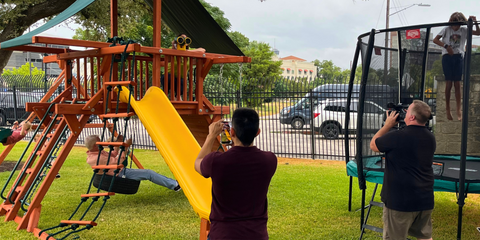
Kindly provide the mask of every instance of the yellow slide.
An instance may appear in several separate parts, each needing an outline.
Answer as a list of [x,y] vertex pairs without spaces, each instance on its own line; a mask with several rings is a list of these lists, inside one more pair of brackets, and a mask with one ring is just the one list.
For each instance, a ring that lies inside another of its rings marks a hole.
[[[131,105],[145,128],[179,183],[183,191],[193,208],[200,218],[209,219],[212,199],[211,192],[211,182],[210,178],[206,179],[195,171],[194,164],[196,158],[201,148],[196,140],[170,101],[162,90],[157,87],[150,87],[143,98],[139,101],[131,100]],[[128,102],[129,90],[123,86],[120,97],[122,102]]]

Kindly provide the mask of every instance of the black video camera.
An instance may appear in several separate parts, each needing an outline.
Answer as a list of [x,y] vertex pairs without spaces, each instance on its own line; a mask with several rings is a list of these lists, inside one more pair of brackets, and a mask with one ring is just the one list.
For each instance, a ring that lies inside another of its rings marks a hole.
[[[405,119],[408,107],[409,107],[409,104],[400,104],[402,103],[396,104],[392,103],[388,103],[387,105],[387,109],[390,111],[395,111],[399,114],[397,118],[397,121],[399,124],[398,128],[400,129],[406,126],[405,121]],[[384,117],[384,122],[386,119],[386,114]]]

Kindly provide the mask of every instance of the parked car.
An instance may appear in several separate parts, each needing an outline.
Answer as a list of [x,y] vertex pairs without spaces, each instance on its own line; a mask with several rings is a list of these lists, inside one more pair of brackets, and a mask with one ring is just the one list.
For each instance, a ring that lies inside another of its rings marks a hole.
[[[345,124],[347,101],[346,99],[326,101],[318,105],[314,111],[314,115],[315,117],[313,122],[315,130],[323,134],[324,137],[328,139],[337,139],[340,134],[345,134]],[[370,101],[364,101],[364,116],[363,121],[364,125],[364,129],[370,129],[375,131],[381,128],[384,121],[385,111],[387,110],[375,103]],[[350,133],[355,133],[357,128],[357,113],[359,105],[358,99],[352,99],[350,106],[350,119],[348,128]]]
[[39,102],[40,98],[37,97],[30,93],[16,92],[16,106],[17,104],[16,113],[16,117],[15,115],[14,92],[0,92],[0,126],[6,125],[8,122],[12,123],[15,121],[22,121],[28,118],[30,112],[26,112],[26,102]]
[[[343,99],[346,101],[348,94],[348,84],[324,84],[312,90],[312,94],[308,93],[294,105],[285,108],[281,110],[279,118],[281,124],[290,124],[295,129],[301,129],[306,124],[310,124],[312,117],[312,110],[310,106],[313,102],[313,109],[321,102],[327,100]],[[376,103],[384,108],[389,102],[398,103],[397,95],[398,96],[397,92],[389,86],[385,85],[370,85],[366,87],[366,100]],[[360,84],[354,84],[352,91],[352,99],[358,99],[360,90]]]
[[[292,106],[288,107],[281,110],[279,115],[280,123],[285,124],[290,124],[293,129],[302,129],[305,124],[309,124],[311,120],[312,110],[310,105],[311,105],[309,96],[308,95]],[[314,107],[318,104],[318,99],[312,99]]]

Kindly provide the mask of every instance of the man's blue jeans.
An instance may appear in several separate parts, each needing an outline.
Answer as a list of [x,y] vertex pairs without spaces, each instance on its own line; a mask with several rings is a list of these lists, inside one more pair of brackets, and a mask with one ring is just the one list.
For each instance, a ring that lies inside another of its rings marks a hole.
[[158,185],[163,186],[172,190],[178,185],[177,181],[164,176],[155,172],[155,171],[148,169],[131,169],[123,168],[119,175],[120,177],[139,181],[144,180],[148,180]]

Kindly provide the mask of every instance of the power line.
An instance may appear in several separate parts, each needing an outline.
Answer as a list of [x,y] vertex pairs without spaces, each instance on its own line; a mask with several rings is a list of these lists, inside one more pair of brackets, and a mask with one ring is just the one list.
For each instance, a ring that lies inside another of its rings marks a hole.
[[375,29],[378,29],[378,26],[381,15],[383,11],[384,5],[386,0],[384,0],[382,4],[381,10],[378,17],[377,23]]

